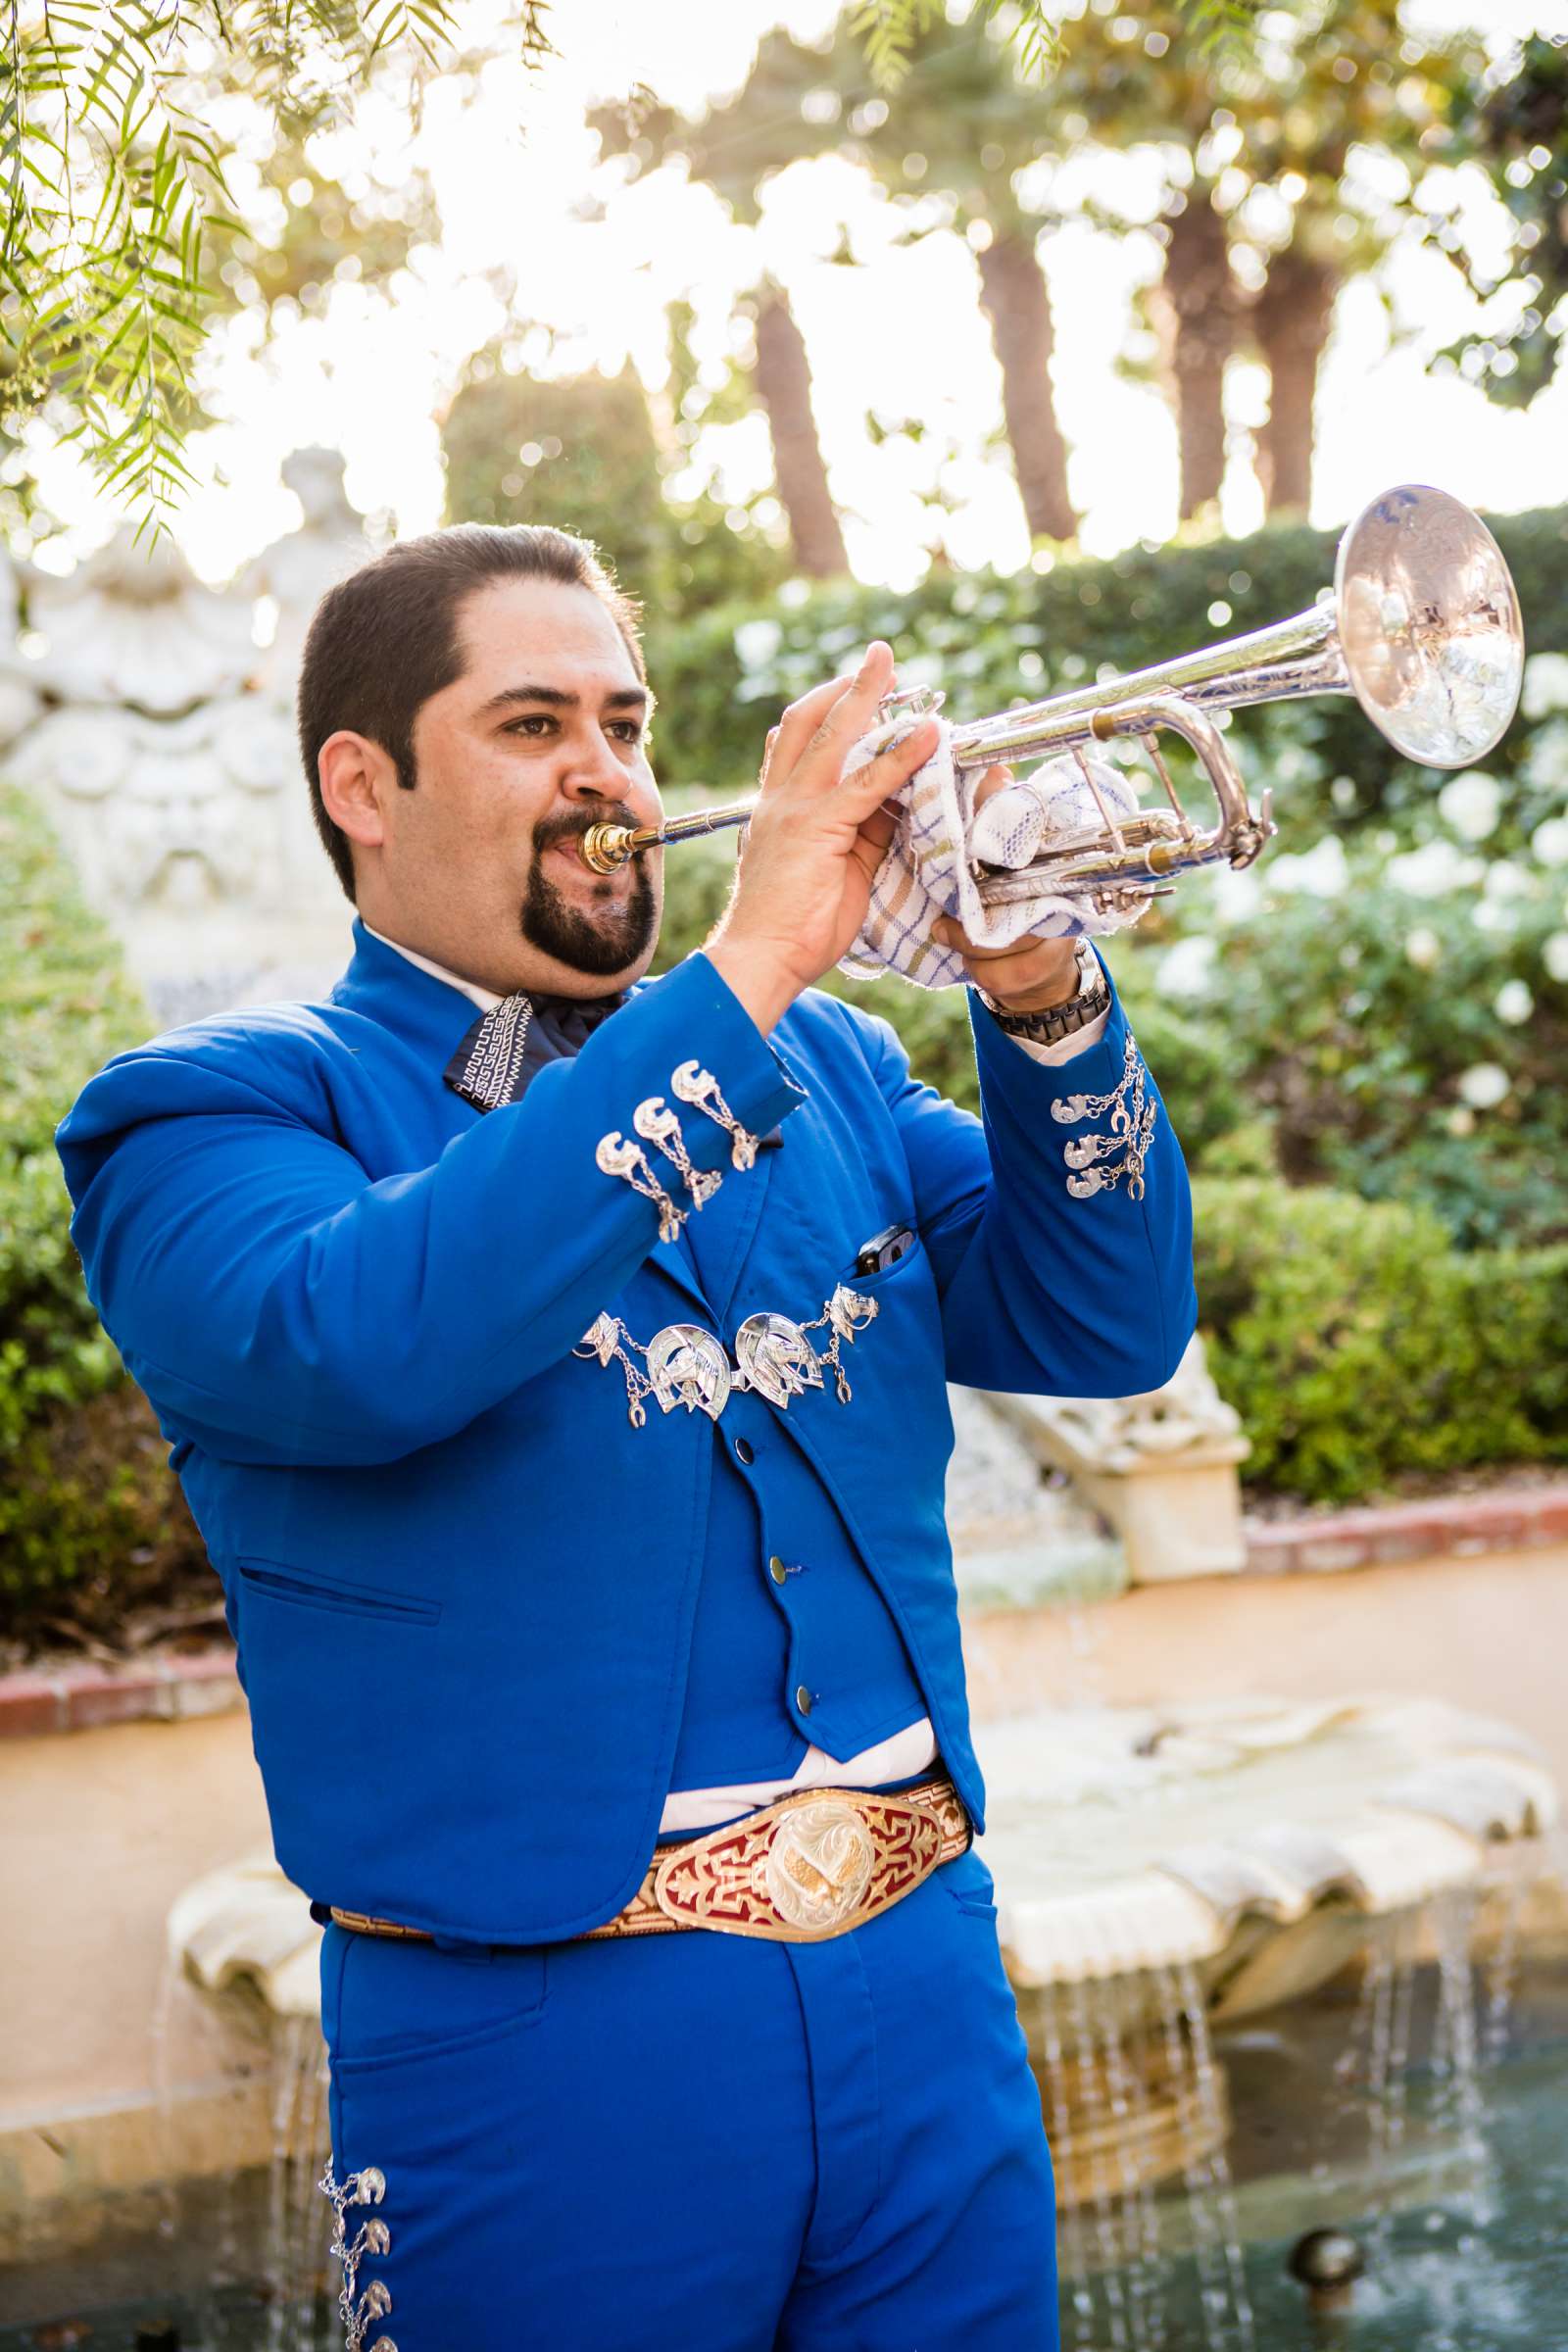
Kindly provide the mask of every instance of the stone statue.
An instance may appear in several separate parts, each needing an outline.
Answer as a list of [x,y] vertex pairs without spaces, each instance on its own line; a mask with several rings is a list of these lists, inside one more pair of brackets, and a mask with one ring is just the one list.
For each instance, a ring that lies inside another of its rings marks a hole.
[[[343,492],[343,463],[335,452],[297,451],[283,469],[304,510],[304,527],[271,545],[223,592],[205,587],[170,541],[137,545],[126,531],[66,578],[32,572],[26,583],[29,634],[9,663],[0,649],[0,742],[10,731],[9,772],[43,800],[94,905],[113,922],[157,1014],[168,1021],[266,996],[312,994],[328,984],[347,956],[350,911],[315,833],[292,722],[293,681],[309,617],[325,586],[372,553]],[[0,613],[17,645],[17,574],[0,568]],[[277,628],[265,651],[257,643],[257,601],[265,594],[277,608]]]
[[29,665],[21,649],[21,611],[22,575],[19,566],[4,546],[0,544],[0,752],[10,745],[36,718],[41,701],[31,678]]
[[179,552],[166,537],[149,547],[123,528],[96,555],[64,578],[34,571],[28,593],[29,624],[36,645],[26,671],[38,691],[55,704],[109,707],[163,716],[184,713],[219,698],[242,694],[259,669],[251,604],[200,583]]
[[316,606],[326,589],[374,555],[361,517],[348,502],[344,487],[344,463],[338,451],[307,447],[292,453],[281,466],[284,482],[300,501],[304,518],[300,528],[274,541],[242,569],[234,585],[237,595],[270,599],[276,609],[276,626],[270,643],[259,657],[259,680],[264,691],[291,705],[306,634]]

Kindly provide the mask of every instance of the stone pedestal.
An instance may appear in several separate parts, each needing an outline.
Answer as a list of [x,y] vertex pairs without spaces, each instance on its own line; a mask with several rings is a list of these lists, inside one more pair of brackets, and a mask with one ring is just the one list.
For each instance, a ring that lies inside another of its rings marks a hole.
[[1195,1335],[1173,1379],[1158,1391],[1127,1398],[1098,1399],[996,1396],[990,1399],[1014,1424],[1043,1462],[1067,1472],[1079,1494],[1114,1528],[1124,1546],[1131,1583],[1142,1584],[1237,1571],[1246,1561],[1238,1466],[1250,1450],[1235,1410],[1221,1399],[1206,1367],[1201,1343]]

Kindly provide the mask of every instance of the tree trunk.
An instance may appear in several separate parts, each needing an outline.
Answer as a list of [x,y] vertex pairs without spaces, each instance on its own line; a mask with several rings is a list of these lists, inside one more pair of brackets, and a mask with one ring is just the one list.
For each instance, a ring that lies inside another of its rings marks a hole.
[[830,492],[810,402],[810,378],[804,342],[782,290],[770,287],[759,292],[756,336],[756,381],[769,422],[778,493],[789,521],[796,563],[808,577],[827,578],[847,574],[849,565],[841,529]]
[[1180,513],[1184,520],[1219,495],[1225,466],[1224,370],[1235,341],[1237,291],[1230,265],[1226,224],[1213,208],[1210,191],[1195,185],[1183,210],[1168,220],[1170,236],[1162,281],[1151,296],[1151,307],[1160,333],[1164,369],[1176,410],[1181,466]]
[[1269,515],[1309,507],[1313,446],[1313,408],[1319,364],[1329,335],[1340,276],[1334,268],[1293,243],[1274,258],[1252,310],[1253,330],[1271,384],[1269,415],[1258,435],[1257,466]]
[[1075,537],[1079,524],[1067,489],[1065,444],[1056,418],[1049,366],[1054,346],[1054,330],[1048,287],[1029,234],[1016,232],[998,236],[978,257],[981,307],[990,321],[993,346],[1002,370],[1004,422],[1030,535],[1064,541]]

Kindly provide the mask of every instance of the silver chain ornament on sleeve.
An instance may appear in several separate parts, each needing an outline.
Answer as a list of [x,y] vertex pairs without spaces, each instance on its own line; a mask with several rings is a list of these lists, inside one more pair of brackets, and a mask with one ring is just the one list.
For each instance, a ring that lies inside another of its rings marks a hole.
[[1158,1103],[1147,1095],[1147,1071],[1130,1031],[1126,1041],[1123,1068],[1117,1085],[1104,1095],[1080,1094],[1066,1097],[1052,1105],[1053,1117],[1063,1125],[1109,1114],[1109,1132],[1091,1132],[1064,1145],[1063,1157],[1069,1171],[1065,1188],[1074,1199],[1084,1200],[1116,1187],[1125,1176],[1129,1198],[1137,1200],[1145,1196],[1144,1167],[1157,1118]]
[[[691,1159],[678,1113],[659,1095],[637,1103],[630,1121],[637,1135],[653,1146],[684,1185],[693,1210],[700,1210],[721,1185],[720,1173],[699,1171]],[[668,1190],[646,1152],[616,1130],[602,1136],[595,1150],[596,1164],[605,1173],[622,1178],[658,1208],[660,1241],[668,1244],[675,1242],[689,1212]],[[759,1141],[734,1118],[713,1075],[692,1059],[676,1067],[670,1079],[671,1093],[718,1124],[730,1138],[732,1166],[749,1170],[756,1162]]]

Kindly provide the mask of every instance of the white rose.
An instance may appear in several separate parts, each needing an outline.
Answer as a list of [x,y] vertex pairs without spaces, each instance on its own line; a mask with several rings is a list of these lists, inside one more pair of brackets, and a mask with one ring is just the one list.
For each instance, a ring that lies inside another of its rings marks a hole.
[[1555,710],[1568,710],[1568,656],[1560,653],[1541,653],[1531,657],[1525,663],[1521,707],[1523,713],[1528,718],[1539,719]]
[[1532,837],[1532,849],[1537,858],[1544,865],[1557,866],[1568,864],[1568,818],[1552,816],[1537,827]]
[[1483,1110],[1494,1107],[1504,1100],[1511,1090],[1511,1082],[1506,1071],[1496,1063],[1483,1063],[1470,1066],[1457,1081],[1457,1090],[1463,1102],[1474,1109]]
[[1438,806],[1445,821],[1465,840],[1476,842],[1486,839],[1495,828],[1501,810],[1501,790],[1496,780],[1483,770],[1466,770],[1452,777],[1438,795]]

